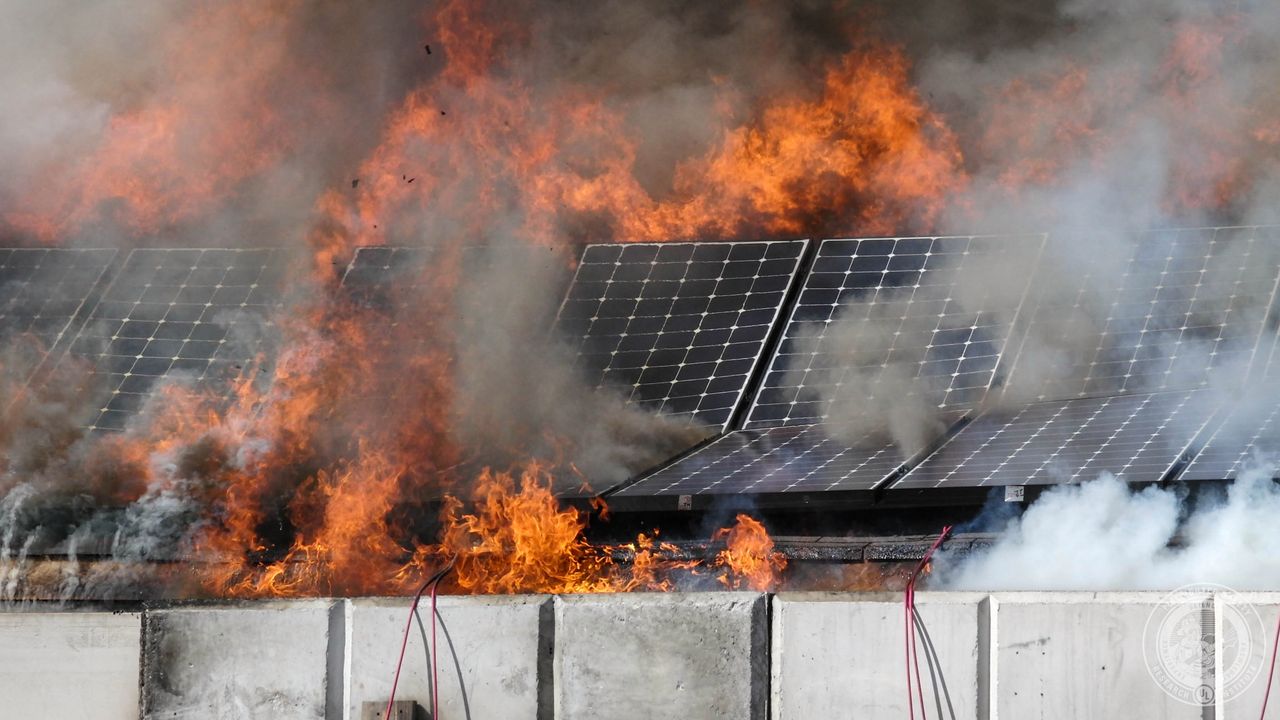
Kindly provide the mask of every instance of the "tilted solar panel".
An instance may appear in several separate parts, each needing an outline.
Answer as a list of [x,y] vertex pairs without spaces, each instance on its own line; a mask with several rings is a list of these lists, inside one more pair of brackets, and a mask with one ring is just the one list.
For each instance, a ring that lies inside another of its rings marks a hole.
[[918,396],[937,408],[966,408],[979,402],[995,377],[997,365],[1028,280],[1024,277],[1000,278],[998,282],[965,282],[987,263],[998,263],[1005,254],[1034,258],[1044,237],[939,237],[823,241],[787,324],[785,334],[745,423],[746,429],[818,423],[826,418],[847,387],[857,388],[853,402],[864,402],[874,412],[880,404],[903,402],[904,395]]
[[980,416],[953,436],[934,453],[892,485],[891,490],[1055,484],[1094,479],[1106,471],[1133,483],[1159,481],[1184,458],[1194,439],[1212,418],[1215,401],[1207,390],[1138,394],[1034,403],[1011,413],[992,412]]
[[870,492],[905,465],[901,451],[892,443],[869,434],[851,441],[833,440],[817,425],[779,427],[729,433],[702,449],[634,485],[622,489],[612,497],[679,495],[752,494],[815,492]]
[[[1280,269],[1275,260],[1280,237],[1275,228],[1223,228],[1151,231],[1136,237],[1052,235],[1021,316],[1020,331],[1011,346],[1007,391],[1032,401],[1206,387],[1215,374],[1244,377],[1255,356]],[[1131,250],[1118,259],[1110,251],[1119,248]]]
[[280,306],[280,282],[287,263],[287,252],[274,249],[136,249],[131,251],[72,345],[72,354],[95,362],[95,384],[103,394],[100,406],[86,424],[90,430],[120,430],[135,415],[157,382],[166,377],[181,377],[208,382],[230,381],[240,377],[259,353],[270,332],[273,312]]
[[75,332],[75,320],[92,301],[92,293],[104,279],[116,254],[114,249],[0,248],[0,338],[9,343],[18,336],[29,336],[35,340],[42,355],[52,351]]
[[622,389],[628,401],[668,413],[687,414],[713,428],[726,428],[738,407],[799,268],[807,240],[788,241],[590,245],[585,249],[556,323],[562,335],[572,341],[579,365],[595,385]]

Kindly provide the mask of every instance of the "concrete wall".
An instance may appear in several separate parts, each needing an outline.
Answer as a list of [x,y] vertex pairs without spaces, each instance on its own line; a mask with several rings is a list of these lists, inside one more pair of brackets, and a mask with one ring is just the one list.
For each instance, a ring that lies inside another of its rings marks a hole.
[[[442,597],[439,607],[441,717],[449,720],[519,719],[738,718],[789,720],[820,717],[901,718],[906,714],[904,612],[897,594],[709,593],[704,594],[470,598]],[[408,610],[406,598],[170,606],[137,613],[59,612],[30,607],[0,610],[0,719],[34,717],[83,718],[360,718],[364,703],[386,700]],[[1160,593],[919,593],[924,704],[931,718],[981,719],[1154,717],[1169,718],[1257,718],[1276,622],[1280,617],[1280,594],[1197,591],[1172,604]],[[429,618],[424,605],[413,628],[397,697],[430,705]],[[1195,703],[1197,692],[1212,698],[1208,706]]]
[[[448,718],[501,718],[505,720],[534,720],[551,715],[552,603],[550,596],[520,596],[516,597],[441,597],[437,606],[441,716]],[[346,605],[345,624],[346,647],[343,666],[346,718],[359,720],[362,703],[388,699],[408,613],[407,600],[379,598],[349,601]],[[431,629],[429,603],[424,599],[412,626],[396,697],[415,700],[429,708],[431,693],[429,642]]]
[[[904,609],[901,594],[785,593],[773,597],[772,648],[772,709],[775,720],[798,720],[823,717],[899,718],[908,716],[904,670],[905,666]],[[969,720],[981,717],[979,661],[984,649],[980,635],[980,618],[986,597],[980,593],[918,593],[916,606],[921,619],[921,673],[931,690],[936,679],[939,692],[930,694],[929,716],[938,717],[938,702],[947,717]]]
[[139,613],[21,612],[0,612],[0,718],[55,718],[71,720],[137,720],[139,711],[139,674],[141,617]]

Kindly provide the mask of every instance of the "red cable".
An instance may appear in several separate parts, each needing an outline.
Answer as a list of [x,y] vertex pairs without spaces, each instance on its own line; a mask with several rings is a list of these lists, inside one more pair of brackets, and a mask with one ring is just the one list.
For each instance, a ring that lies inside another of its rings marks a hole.
[[436,649],[436,600],[438,584],[453,567],[454,560],[450,560],[448,564],[432,576],[419,588],[412,601],[404,632],[389,699],[383,715],[384,720],[390,720],[390,715],[394,702],[412,624],[422,595],[430,588],[431,592],[432,633],[431,650],[433,679],[432,690],[433,699],[432,720],[438,720],[438,661]]
[[906,660],[906,678],[909,718],[915,720],[914,710],[915,698],[912,693],[912,674],[914,670],[916,695],[919,699],[922,720],[927,720],[927,712],[923,697],[923,684],[920,674],[914,627],[915,611],[914,602],[915,584],[920,574],[926,566],[934,552],[939,548],[951,531],[952,526],[945,526],[910,576],[904,592]]
[[1273,648],[1269,672],[1260,715],[1260,720],[1264,720],[1274,677],[1277,654],[1277,649],[1280,648],[1280,617],[1278,617],[1276,633],[1273,642]]

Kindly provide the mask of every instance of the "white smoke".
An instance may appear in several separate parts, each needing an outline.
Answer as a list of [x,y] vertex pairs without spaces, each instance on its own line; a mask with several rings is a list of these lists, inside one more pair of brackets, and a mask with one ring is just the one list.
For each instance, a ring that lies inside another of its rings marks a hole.
[[1194,583],[1214,583],[1238,589],[1273,589],[1280,584],[1280,533],[1275,532],[1275,518],[1280,516],[1280,486],[1271,480],[1277,467],[1276,458],[1258,456],[1221,495],[1203,495],[1190,502],[1185,488],[1133,488],[1109,473],[1088,483],[1053,487],[1004,528],[992,547],[964,557],[940,553],[932,586],[958,590],[1161,590]]

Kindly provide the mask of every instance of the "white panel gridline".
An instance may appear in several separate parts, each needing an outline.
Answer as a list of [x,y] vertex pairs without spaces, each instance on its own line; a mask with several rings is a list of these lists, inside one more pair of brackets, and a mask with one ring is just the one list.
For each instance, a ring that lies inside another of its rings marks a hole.
[[269,335],[273,312],[280,306],[280,281],[287,264],[288,252],[274,249],[138,249],[132,250],[71,347],[72,355],[94,360],[97,386],[104,392],[101,405],[87,423],[89,430],[120,430],[134,416],[158,381],[167,376],[178,375],[205,383],[230,381],[239,378],[259,353],[261,344]]
[[580,368],[599,386],[622,389],[628,401],[666,412],[692,415],[707,426],[725,428],[738,407],[799,267],[807,241],[794,241],[620,244],[587,246],[557,320],[559,331],[572,342]]
[[891,490],[1067,483],[1094,479],[1106,471],[1132,482],[1159,482],[1187,453],[1196,435],[1207,425],[1213,414],[1213,400],[1208,391],[1187,391],[1055,401],[1031,404],[1011,415],[985,413],[953,436],[934,453],[892,485]]
[[[1082,267],[1053,261],[1053,247],[1070,247],[1077,235],[1051,240],[1027,301],[1020,316],[1027,327],[1051,327],[1058,336],[1092,338],[1087,351],[1062,353],[1051,371],[1038,366],[1025,379],[1019,367],[1028,353],[1025,347],[1011,348],[1007,385],[1012,388],[1028,383],[1018,394],[1044,400],[1207,387],[1215,367],[1244,376],[1258,349],[1266,308],[1274,294],[1278,275],[1273,255],[1280,236],[1275,228],[1222,227],[1141,232],[1121,273],[1114,273],[1113,260],[1104,254],[1092,255]],[[1064,273],[1073,292],[1052,294],[1044,288],[1063,286]],[[1114,242],[1130,242],[1124,235],[1116,235]]]
[[[1005,300],[982,299],[978,308],[953,295],[954,281],[975,263],[1011,249],[1011,243],[1023,243],[1018,251],[1038,250],[1044,239],[1043,235],[1012,237],[929,237],[823,241],[788,321],[782,341],[747,417],[746,429],[818,423],[824,419],[823,396],[839,393],[842,385],[855,379],[871,393],[869,408],[900,401],[901,384],[883,381],[905,366],[914,383],[913,392],[925,393],[940,408],[971,408],[981,401],[996,376],[997,367],[1028,278],[1008,278],[1017,285],[1011,294],[1005,287],[997,294]],[[893,339],[856,359],[841,354],[827,335],[833,322],[845,328],[892,331]],[[883,383],[885,398],[873,395]]]

